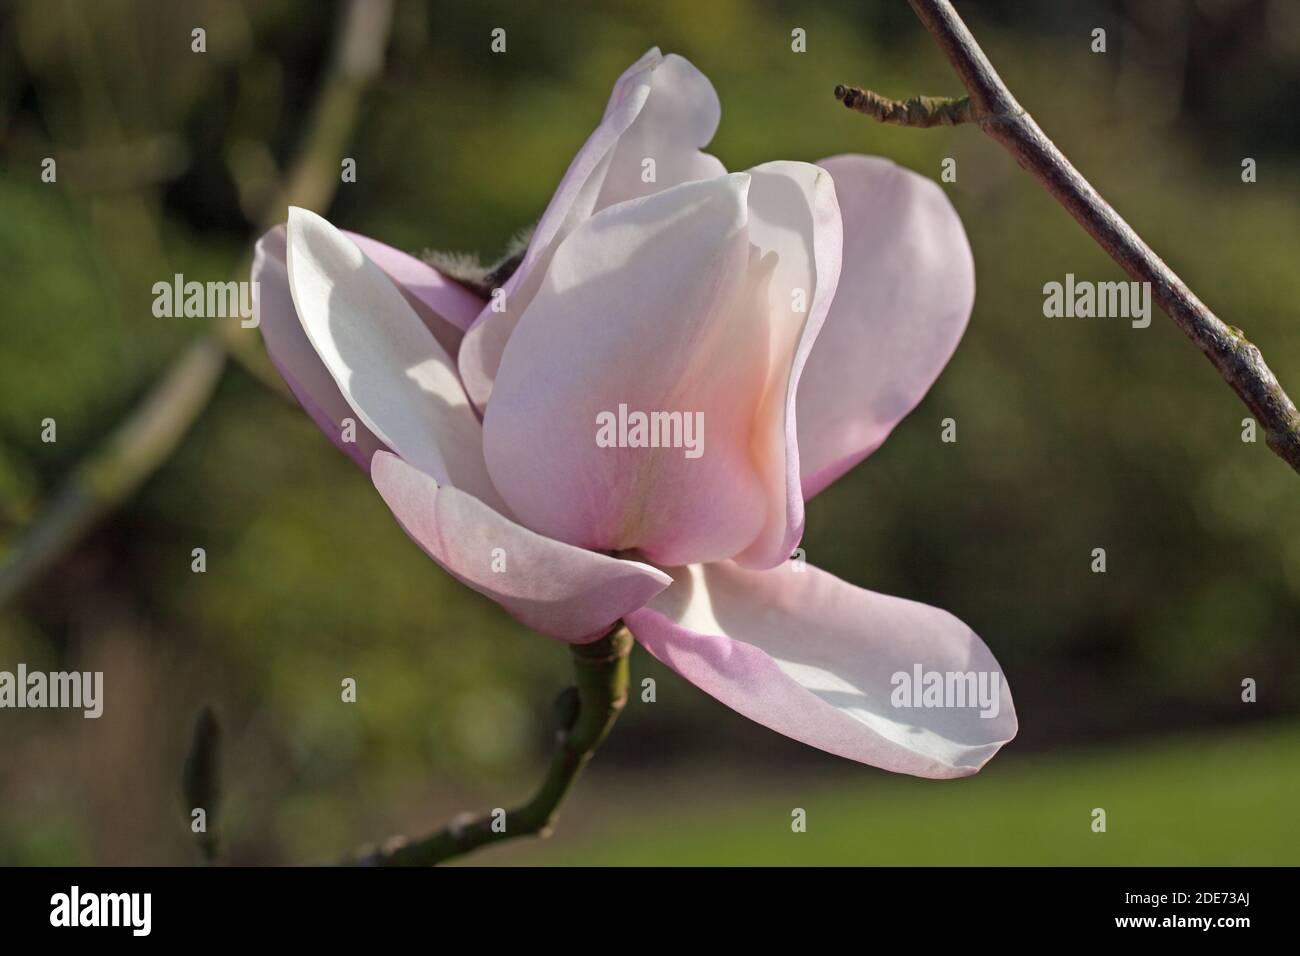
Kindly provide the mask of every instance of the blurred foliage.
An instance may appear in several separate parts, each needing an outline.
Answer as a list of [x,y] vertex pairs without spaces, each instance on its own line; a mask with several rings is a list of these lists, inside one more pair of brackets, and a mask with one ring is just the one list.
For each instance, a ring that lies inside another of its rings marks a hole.
[[[899,2],[436,3],[400,0],[388,64],[350,149],[359,173],[326,212],[334,222],[401,247],[495,252],[534,218],[601,112],[615,77],[652,44],[690,57],[715,83],[724,116],[711,150],[730,167],[851,152],[879,153],[936,178],[942,158],[957,158],[958,182],[947,186],[974,246],[980,292],[968,334],[937,386],[879,452],[809,506],[807,557],[853,583],[951,609],[983,635],[1006,669],[1016,696],[1022,736],[973,786],[1029,807],[1038,784],[999,767],[1016,754],[1300,713],[1300,484],[1264,446],[1240,441],[1243,407],[1163,314],[1141,331],[1120,320],[1043,319],[1042,284],[1065,277],[1117,280],[1119,271],[1033,180],[973,128],[921,131],[876,127],[831,99],[838,81],[900,95],[955,92],[958,84],[930,39]],[[195,713],[210,701],[225,715],[223,834],[235,862],[324,861],[389,832],[425,829],[469,799],[499,804],[524,793],[549,739],[548,702],[567,679],[568,655],[443,574],[406,539],[370,487],[296,409],[236,368],[183,446],[145,488],[0,619],[0,670],[13,664],[107,670],[105,717],[8,711],[0,719],[0,862],[184,862],[194,859],[178,778]],[[248,252],[256,210],[295,151],[328,45],[332,3],[29,0],[0,8],[0,283],[0,548],[10,547],[75,462],[88,453],[204,322],[151,316],[152,282],[171,277],[226,279]],[[1259,344],[1286,385],[1300,391],[1299,124],[1283,100],[1300,77],[1296,5],[1285,0],[1175,2],[972,3],[961,9],[1019,99],[1121,212],[1218,312]],[[829,772],[865,788],[886,776],[797,746],[730,713],[637,652],[633,673],[660,681],[658,704],[631,706],[582,789],[599,801],[604,771],[664,778],[693,758],[746,770],[721,800],[761,799],[755,779],[785,786]],[[1296,741],[1283,733],[1239,754],[1240,804],[1224,789],[1216,807],[1250,813],[1254,790],[1296,776]],[[907,785],[908,800],[830,802],[838,818],[953,813],[971,784]],[[1137,775],[1151,795],[1196,801],[1203,781],[1180,764],[1117,759],[1102,771]],[[1234,862],[1275,859],[1264,827],[1251,831]],[[1094,770],[1087,761],[1051,780],[1059,797]],[[59,157],[58,186],[39,182],[40,158]],[[489,30],[507,28],[508,54],[489,53]],[[1109,53],[1089,52],[1092,27],[1108,28]],[[1242,677],[1259,680],[1259,703],[1240,703]],[[940,419],[958,419],[958,443],[939,442]],[[1259,182],[1240,182],[1242,156],[1258,159]],[[208,54],[190,53],[190,29],[207,29]],[[790,53],[792,27],[808,31],[808,54]],[[358,704],[340,703],[342,678],[357,679]],[[1092,548],[1107,549],[1107,574],[1089,572]],[[192,548],[207,549],[207,573],[190,572]],[[40,441],[43,418],[57,420],[58,443]]]

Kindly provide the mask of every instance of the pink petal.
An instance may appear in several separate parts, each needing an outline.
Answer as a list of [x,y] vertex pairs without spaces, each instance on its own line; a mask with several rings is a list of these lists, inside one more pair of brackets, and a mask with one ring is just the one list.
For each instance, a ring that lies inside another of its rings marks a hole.
[[[503,286],[500,303],[485,307],[465,337],[458,359],[465,388],[479,410],[485,408],[507,340],[539,287],[552,256],[564,238],[593,213],[616,202],[668,188],[685,181],[716,177],[726,171],[718,160],[699,151],[711,138],[721,117],[717,96],[708,80],[686,60],[671,54],[665,57],[654,47],[618,79],[601,123],[575,157],[537,225],[521,265]],[[656,159],[656,180],[648,184],[641,182],[642,160],[648,157]]]
[[[484,452],[492,480],[517,517],[536,531],[581,547],[607,551],[638,549],[657,564],[726,558],[748,545],[762,529],[770,500],[750,451],[754,417],[767,384],[767,341],[762,321],[766,298],[761,284],[772,264],[760,265],[746,233],[748,174],[735,174],[679,187],[600,212],[572,234],[553,258],[546,280],[508,344],[484,421]],[[619,417],[620,405],[629,413],[679,413],[678,447],[601,447],[597,442],[603,415]],[[703,414],[702,444],[692,453],[685,430]]]
[[[563,640],[583,643],[601,636],[625,613],[640,606],[672,581],[659,569],[579,549],[539,536],[508,519],[482,462],[480,426],[459,386],[449,358],[417,316],[417,306],[377,269],[358,244],[313,214],[292,208],[289,229],[274,230],[258,244],[253,277],[262,279],[262,327],[274,356],[292,361],[312,387],[310,393],[286,372],[292,388],[306,396],[304,404],[332,438],[339,434],[334,425],[345,416],[356,416],[367,454],[354,456],[369,469],[377,489],[408,534],[455,578],[498,602],[526,625]],[[441,478],[444,484],[388,451],[374,433],[382,434]],[[418,277],[418,271],[397,261],[398,270]]]
[[502,516],[472,496],[449,486],[440,487],[433,479],[388,452],[376,454],[370,473],[377,489],[412,541],[461,582],[499,603],[526,626],[561,640],[582,644],[600,637],[617,621],[663,590],[673,580],[660,570],[638,562],[622,560],[574,547],[536,534]]
[[[269,230],[256,244],[251,278],[258,284],[259,327],[272,360],[292,392],[323,432],[362,468],[367,468],[374,451],[385,446],[358,420],[309,342],[293,307],[286,268],[286,230],[282,224]],[[481,300],[419,260],[375,240],[348,231],[347,235],[381,268],[398,287],[433,334],[449,352],[457,348],[462,333],[482,306]],[[357,436],[354,442],[343,441],[343,419],[352,419]]]
[[768,287],[767,323],[755,323],[755,331],[766,325],[769,335],[768,380],[756,419],[753,453],[769,497],[767,521],[759,535],[735,560],[745,567],[770,568],[787,560],[804,531],[804,501],[800,481],[800,463],[795,410],[799,379],[836,293],[841,263],[842,238],[839,208],[831,178],[818,167],[803,163],[775,162],[750,169],[749,212],[749,239],[763,255],[777,260]]
[[[721,118],[720,102],[708,78],[686,59],[674,54],[655,60],[651,53],[640,62],[650,65],[650,93],[642,109],[617,142],[593,212],[632,198],[642,197],[685,182],[714,178],[727,172],[719,160],[701,151],[713,138]],[[654,160],[654,179],[647,183],[647,159]]]
[[466,490],[494,508],[500,504],[483,462],[481,426],[462,389],[453,362],[391,280],[353,242],[317,214],[291,206],[287,230],[287,271],[294,304],[305,334],[356,416],[384,445],[441,482]]
[[[286,230],[281,224],[268,231],[256,244],[251,274],[252,281],[256,284],[259,326],[270,358],[299,402],[329,439],[363,469],[368,469],[372,455],[385,446],[359,421],[315,351],[302,328],[291,298],[286,267]],[[352,420],[356,441],[343,440],[345,420]]]
[[798,395],[800,456],[805,497],[813,496],[876,449],[894,427],[921,400],[951,356],[965,328],[975,298],[973,257],[961,223],[944,191],[932,181],[879,158],[845,154],[819,163],[833,176],[844,225],[844,266],[835,299],[803,374]]
[[446,278],[425,262],[376,240],[346,230],[342,232],[394,281],[425,324],[448,353],[455,356],[464,331],[468,329],[485,304],[480,298],[459,284]]
[[[639,642],[666,665],[736,711],[778,732],[828,752],[891,771],[936,778],[961,777],[977,772],[1018,730],[1009,688],[993,655],[969,627],[943,610],[854,587],[812,566],[794,564],[759,572],[726,563],[673,570],[675,584],[625,620]],[[925,673],[983,675],[986,707],[949,698],[944,707],[915,706],[925,700],[903,696],[902,674],[914,678],[917,666]]]

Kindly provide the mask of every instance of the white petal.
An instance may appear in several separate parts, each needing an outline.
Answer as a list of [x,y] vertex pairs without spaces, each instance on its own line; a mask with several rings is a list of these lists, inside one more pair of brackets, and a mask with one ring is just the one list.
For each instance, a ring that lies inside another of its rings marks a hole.
[[[856,588],[810,565],[791,564],[763,571],[748,571],[729,563],[671,569],[675,584],[625,620],[637,640],[661,661],[734,710],[780,733],[835,754],[895,772],[938,778],[959,777],[974,773],[1017,733],[1017,721],[1009,689],[997,661],[972,630],[945,610]],[[924,696],[913,696],[910,684],[920,670],[922,688],[932,673],[962,692],[936,698],[940,706],[926,706]]]
[[481,427],[461,386],[452,361],[389,278],[352,241],[318,215],[293,206],[288,221],[288,271],[293,300],[305,333],[356,415],[379,440],[411,464],[442,482],[466,490],[493,507],[501,504],[483,465]]

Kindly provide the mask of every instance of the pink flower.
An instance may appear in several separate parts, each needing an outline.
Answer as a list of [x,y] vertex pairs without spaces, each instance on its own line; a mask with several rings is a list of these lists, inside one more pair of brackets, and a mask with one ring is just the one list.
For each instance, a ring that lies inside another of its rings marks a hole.
[[[274,363],[317,424],[364,469],[407,534],[448,572],[538,631],[568,642],[593,641],[621,619],[653,656],[750,719],[810,745],[885,769],[933,778],[975,773],[1016,731],[1015,712],[997,661],[970,628],[941,609],[860,589],[790,557],[803,531],[805,502],[870,454],[919,401],[951,355],[967,322],[974,296],[973,260],[959,218],[937,185],[877,157],[839,156],[818,163],[776,162],[731,174],[702,150],[720,123],[720,104],[708,80],[685,59],[653,49],[619,78],[600,124],[576,156],[536,228],[521,265],[487,303],[416,259],[297,208],[258,243],[252,277],[261,283],[261,328]],[[657,448],[627,425],[636,413],[665,413]],[[694,456],[681,430],[701,423]]]

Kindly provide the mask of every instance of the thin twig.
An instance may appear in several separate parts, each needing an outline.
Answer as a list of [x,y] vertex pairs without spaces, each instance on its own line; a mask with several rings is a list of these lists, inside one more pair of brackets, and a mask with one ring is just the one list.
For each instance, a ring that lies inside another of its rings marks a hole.
[[[0,607],[12,599],[72,548],[108,511],[133,493],[148,476],[168,458],[209,403],[230,354],[238,358],[258,376],[270,381],[259,369],[266,362],[240,323],[225,323],[186,347],[109,439],[80,464],[0,566]],[[280,191],[265,213],[263,229],[281,220],[287,203],[319,209],[328,204],[339,184],[338,157],[354,126],[362,94],[379,71],[391,24],[391,0],[352,0],[343,10],[335,37],[335,53],[318,95],[302,148]]]
[[905,101],[888,98],[871,91],[842,85],[835,88],[835,97],[848,108],[872,117],[882,123],[918,128],[926,128],[943,125],[952,126],[976,121],[970,97],[951,98],[947,97],[917,96]]
[[[1007,149],[1021,165],[1037,179],[1133,280],[1150,283],[1153,299],[1196,344],[1264,427],[1269,448],[1300,473],[1300,413],[1265,361],[1259,349],[1239,330],[1222,322],[1116,212],[1085,179],[1016,100],[948,0],[908,0],[918,17],[937,41],[969,93],[971,118],[984,132]],[[837,98],[846,101],[847,87],[836,87]],[[891,103],[869,92],[861,94]],[[903,125],[938,125],[918,122]],[[878,119],[895,122],[887,115]]]
[[570,726],[558,730],[556,747],[545,778],[533,797],[520,807],[504,813],[496,812],[468,819],[457,819],[421,840],[409,841],[400,837],[389,840],[381,848],[362,852],[353,862],[362,865],[389,866],[426,866],[441,863],[486,845],[526,836],[548,837],[555,824],[561,804],[601,742],[605,739],[627,702],[629,676],[629,656],[633,641],[626,627],[621,624],[596,642],[572,646],[578,707]]

